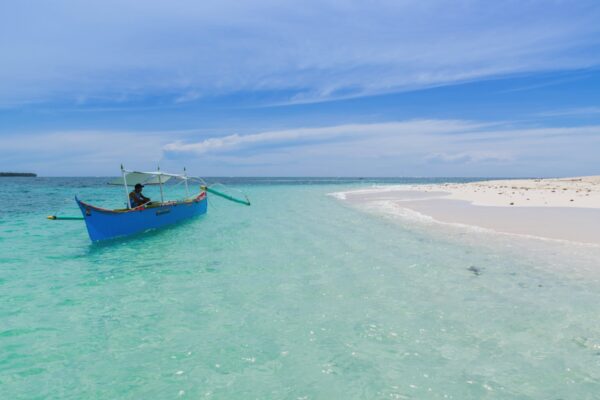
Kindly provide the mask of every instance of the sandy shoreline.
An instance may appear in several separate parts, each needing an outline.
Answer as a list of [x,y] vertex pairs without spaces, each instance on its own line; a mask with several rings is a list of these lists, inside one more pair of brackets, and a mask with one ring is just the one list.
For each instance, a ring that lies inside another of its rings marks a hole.
[[379,209],[383,212],[401,215],[407,210],[430,217],[439,222],[472,226],[504,233],[526,235],[545,238],[600,245],[600,176],[554,179],[496,180],[458,184],[412,185],[384,187],[338,193],[336,196],[356,205],[369,205]]

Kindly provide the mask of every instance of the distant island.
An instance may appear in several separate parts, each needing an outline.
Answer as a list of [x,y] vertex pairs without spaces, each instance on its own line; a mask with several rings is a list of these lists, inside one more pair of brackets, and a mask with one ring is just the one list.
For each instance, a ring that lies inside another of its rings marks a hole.
[[0,177],[37,177],[37,174],[33,173],[28,173],[10,172],[0,172]]

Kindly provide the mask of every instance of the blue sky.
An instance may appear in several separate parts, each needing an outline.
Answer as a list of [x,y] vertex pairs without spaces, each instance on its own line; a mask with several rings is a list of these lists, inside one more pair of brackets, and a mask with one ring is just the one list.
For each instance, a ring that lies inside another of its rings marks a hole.
[[77,175],[116,175],[121,162],[131,169],[153,169],[158,161],[164,169],[179,170],[185,165],[192,174],[207,176],[556,176],[600,174],[600,5],[597,1],[260,1],[241,2],[155,1],[59,1],[2,2],[0,10],[0,170],[30,170],[46,176]]

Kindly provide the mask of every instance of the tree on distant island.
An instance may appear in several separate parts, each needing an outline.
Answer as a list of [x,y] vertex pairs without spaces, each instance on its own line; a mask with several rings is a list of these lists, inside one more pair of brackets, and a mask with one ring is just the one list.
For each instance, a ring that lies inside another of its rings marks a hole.
[[0,177],[37,177],[37,174],[33,173],[29,173],[11,172],[0,172]]

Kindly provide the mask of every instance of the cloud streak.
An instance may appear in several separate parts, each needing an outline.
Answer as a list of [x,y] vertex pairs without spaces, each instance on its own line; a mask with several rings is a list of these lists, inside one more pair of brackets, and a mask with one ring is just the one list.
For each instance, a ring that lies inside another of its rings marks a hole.
[[568,109],[548,111],[542,113],[538,113],[539,116],[546,117],[555,117],[572,116],[577,117],[588,116],[592,116],[600,114],[600,107],[592,106],[588,107],[570,108]]
[[[452,120],[413,120],[395,122],[364,124],[352,124],[312,128],[302,128],[262,132],[244,135],[235,134],[218,137],[211,137],[195,142],[174,141],[163,146],[163,151],[167,153],[199,155],[213,154],[222,156],[252,154],[248,149],[265,148],[265,152],[271,153],[277,148],[287,149],[296,147],[306,151],[306,147],[317,150],[324,149],[329,154],[357,154],[378,157],[402,153],[406,151],[433,149],[426,159],[446,162],[467,161],[510,161],[510,156],[495,154],[494,146],[513,146],[513,152],[521,150],[514,143],[570,139],[574,141],[581,140],[600,139],[600,126],[509,128],[510,123],[481,123],[472,121]],[[451,154],[444,151],[436,153],[435,148],[451,148],[472,148],[470,153],[459,152]],[[339,139],[330,144],[332,138]]]
[[371,124],[351,124],[326,127],[293,129],[274,131],[270,131],[246,135],[233,134],[221,137],[208,138],[199,142],[187,143],[180,141],[170,143],[162,148],[167,152],[204,154],[210,152],[223,152],[260,145],[289,144],[318,144],[336,138],[343,139],[347,141],[382,136],[387,136],[411,132],[418,132],[422,134],[445,133],[450,133],[473,130],[485,125],[467,122],[446,120],[441,121],[431,120],[414,121]]
[[194,141],[189,139],[198,134],[191,131],[133,132],[107,131],[74,131],[0,136],[0,168],[31,170],[42,175],[115,175],[120,163],[135,169],[153,169],[159,160],[164,168],[179,170],[185,165],[195,175],[280,176],[524,176],[581,175],[600,172],[600,163],[597,156],[600,151],[600,125],[566,127],[517,127],[511,122],[484,123],[475,121],[430,119],[275,130],[252,133],[207,137]]
[[138,133],[134,132],[104,131],[66,131],[29,134],[0,135],[0,169],[32,170],[37,172],[41,175],[78,176],[92,175],[111,176],[118,174],[120,163],[133,167],[154,169],[162,157],[161,148],[164,144],[164,136],[151,132]]
[[[3,67],[0,71],[0,103],[43,101],[119,101],[169,95],[173,103],[193,101],[199,96],[216,96],[236,92],[285,91],[284,102],[308,102],[408,90],[524,72],[591,67],[599,64],[600,8],[594,0],[571,3],[536,1],[506,4],[484,1],[378,1],[374,2],[296,1],[282,3],[263,0],[247,3],[227,0],[211,4],[185,0],[176,3],[161,1],[90,1],[83,3],[65,0],[61,2],[5,2],[0,13],[0,31]],[[22,29],[22,20],[35,29]]]
[[244,135],[228,135],[221,137],[207,138],[194,142],[178,140],[163,146],[167,158],[174,157],[186,162],[195,160],[207,167],[222,170],[220,163],[227,163],[226,172],[236,175],[268,175],[275,164],[279,174],[299,175],[392,176],[517,176],[582,175],[600,169],[596,155],[600,150],[600,125],[569,127],[517,127],[511,122],[486,123],[456,120],[411,120],[383,123],[339,125],[335,126],[268,131]]

